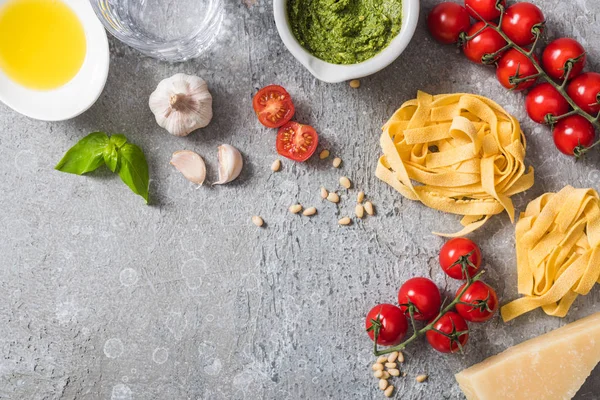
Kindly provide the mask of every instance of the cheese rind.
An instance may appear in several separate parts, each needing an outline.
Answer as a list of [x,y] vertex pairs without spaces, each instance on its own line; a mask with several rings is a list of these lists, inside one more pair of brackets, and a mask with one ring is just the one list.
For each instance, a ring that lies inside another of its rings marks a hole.
[[571,400],[600,360],[600,312],[512,347],[505,351],[458,373],[455,377],[468,400]]

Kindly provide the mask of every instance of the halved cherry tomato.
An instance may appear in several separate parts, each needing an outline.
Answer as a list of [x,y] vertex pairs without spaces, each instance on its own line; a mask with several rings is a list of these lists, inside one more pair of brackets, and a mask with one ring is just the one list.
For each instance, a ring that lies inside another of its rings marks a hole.
[[[534,78],[523,81],[515,85],[511,83],[511,77],[520,78],[525,78],[537,74],[538,72],[534,65],[525,55],[514,49],[510,49],[499,59],[497,66],[496,74],[499,81],[505,88],[519,91],[524,90],[532,86],[535,82],[537,78]],[[537,62],[537,57],[534,57]]]
[[567,88],[567,92],[574,102],[586,112],[595,117],[600,111],[600,73],[592,72],[587,72],[578,76],[570,82]]
[[414,305],[414,320],[429,320],[438,315],[441,305],[441,294],[436,284],[428,278],[418,277],[407,280],[400,288],[398,296],[398,302],[403,312],[408,316],[410,315],[409,304]]
[[[460,303],[455,306],[456,310],[465,320],[473,322],[485,322],[492,318],[498,309],[498,299],[495,290],[488,285],[481,281],[476,281],[471,284],[460,297]],[[456,297],[461,293],[466,284],[464,284],[457,290]]]
[[570,38],[560,38],[550,43],[545,49],[542,56],[542,62],[544,70],[554,79],[563,79],[567,69],[566,64],[568,60],[573,60],[578,59],[572,66],[569,76],[569,80],[579,75],[585,66],[586,60],[585,50],[581,44],[575,40]]
[[304,125],[296,122],[289,122],[278,130],[276,142],[277,152],[281,155],[295,161],[303,162],[310,158],[314,153],[318,144],[318,135],[314,128],[308,125]]
[[556,117],[567,113],[570,109],[570,105],[560,93],[549,83],[543,83],[530,90],[526,97],[526,110],[530,118],[534,121],[541,124],[547,123],[546,116],[549,114]]
[[253,99],[253,107],[260,123],[269,128],[277,128],[282,126],[292,119],[295,112],[295,108],[290,95],[283,87],[276,85],[269,85],[259,90]]
[[[469,335],[468,324],[461,315],[451,311],[443,315],[433,326],[434,330],[427,331],[426,336],[427,340],[432,347],[436,350],[443,353],[453,353],[461,349],[467,342]],[[451,336],[451,338],[445,335]]]
[[[473,62],[481,64],[483,63],[482,59],[484,55],[496,53],[506,45],[506,42],[499,33],[491,28],[487,27],[463,45],[463,51],[466,57]],[[485,22],[477,22],[468,30],[468,36],[473,36],[485,26]],[[496,59],[501,56],[497,55]]]
[[502,31],[514,42],[520,46],[526,46],[532,44],[535,39],[532,29],[537,26],[539,30],[543,30],[543,24],[545,20],[544,16],[540,8],[531,3],[523,2],[518,2],[507,8],[501,24]]
[[555,124],[553,132],[553,137],[556,147],[563,153],[570,156],[577,155],[575,149],[580,147],[585,148],[589,147],[594,143],[595,135],[595,130],[593,125],[586,119],[579,115],[573,115],[560,120]]
[[[500,15],[500,11],[496,7],[497,0],[465,0],[465,6],[470,15],[475,19],[479,21],[481,17],[482,18],[487,21],[491,21],[497,19]],[[505,6],[506,2],[505,0],[502,0],[501,4]]]
[[365,324],[367,332],[371,339],[374,340],[374,324],[378,323],[380,326],[377,343],[384,346],[393,346],[399,344],[402,340],[407,332],[408,326],[407,320],[403,312],[397,306],[390,304],[379,304],[372,308],[367,315]]
[[463,267],[471,278],[477,273],[480,267],[482,259],[481,252],[478,246],[472,240],[465,238],[453,238],[445,243],[440,250],[439,261],[442,268],[445,273],[452,278],[457,279],[466,279]]
[[444,2],[435,6],[429,14],[427,20],[428,27],[431,34],[439,43],[447,44],[456,43],[459,39],[460,34],[467,31],[470,26],[470,20],[469,15],[466,9],[458,4],[450,2]]

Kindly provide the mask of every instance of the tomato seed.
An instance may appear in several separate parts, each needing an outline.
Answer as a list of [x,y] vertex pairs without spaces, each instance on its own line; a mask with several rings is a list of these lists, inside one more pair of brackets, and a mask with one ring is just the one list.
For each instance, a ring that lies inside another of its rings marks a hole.
[[272,163],[271,168],[272,171],[275,172],[279,171],[281,167],[281,161],[278,159]]
[[319,155],[319,158],[323,160],[324,159],[328,158],[330,154],[329,150],[325,149],[321,151]]
[[317,210],[315,207],[311,207],[309,208],[304,210],[303,215],[306,216],[312,216],[316,214]]
[[364,214],[364,209],[363,205],[359,204],[358,203],[355,207],[355,215],[359,218],[363,218]]
[[338,194],[334,192],[330,192],[327,197],[327,200],[333,203],[339,203],[340,199],[339,195]]
[[321,197],[322,199],[326,199],[327,198],[329,193],[328,192],[324,187],[321,187],[320,192]]
[[296,204],[289,207],[289,211],[294,214],[296,214],[298,213],[302,210],[302,206],[300,204]]
[[[360,87],[360,81],[358,79],[354,79],[349,82],[349,86],[352,88],[356,88],[355,89]],[[364,20],[364,17],[363,18]]]
[[[343,217],[338,221],[339,225],[341,225],[346,226],[351,224],[351,219],[348,217]],[[381,365],[380,363],[379,365]],[[383,365],[382,366],[383,368]]]
[[262,218],[258,216],[253,216],[251,219],[254,225],[256,225],[258,227],[262,227],[264,222]]
[[374,213],[374,208],[371,202],[370,201],[366,201],[368,202],[365,202],[364,207],[367,213],[368,214],[372,216],[375,212]]
[[416,381],[420,383],[422,383],[428,379],[428,375],[423,375],[425,374],[421,375],[420,375],[416,377]]
[[348,177],[343,176],[345,177],[340,177],[339,181],[340,185],[347,189],[350,189],[351,187],[351,182]]
[[339,157],[335,157],[332,163],[332,164],[334,168],[339,168],[342,161]]
[[358,203],[362,203],[365,197],[365,195],[363,191],[360,191],[357,196],[357,201]]

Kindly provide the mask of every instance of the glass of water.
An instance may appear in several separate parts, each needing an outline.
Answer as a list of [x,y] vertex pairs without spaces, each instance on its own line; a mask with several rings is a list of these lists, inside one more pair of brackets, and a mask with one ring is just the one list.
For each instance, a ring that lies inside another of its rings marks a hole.
[[174,62],[183,61],[200,56],[213,42],[220,31],[224,10],[223,0],[90,0],[93,9],[107,30],[118,39],[130,46],[149,56],[163,60]]

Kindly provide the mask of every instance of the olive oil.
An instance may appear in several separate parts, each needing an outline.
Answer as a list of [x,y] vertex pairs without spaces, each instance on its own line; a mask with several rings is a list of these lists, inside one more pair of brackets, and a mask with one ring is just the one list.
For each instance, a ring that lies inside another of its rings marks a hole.
[[51,90],[64,85],[77,75],[84,61],[86,54],[86,40],[83,26],[73,10],[66,4],[59,0],[10,0],[0,7],[0,68],[10,79],[23,86],[38,90]]

